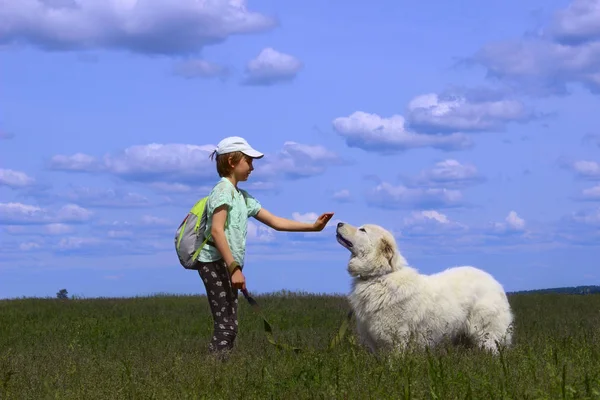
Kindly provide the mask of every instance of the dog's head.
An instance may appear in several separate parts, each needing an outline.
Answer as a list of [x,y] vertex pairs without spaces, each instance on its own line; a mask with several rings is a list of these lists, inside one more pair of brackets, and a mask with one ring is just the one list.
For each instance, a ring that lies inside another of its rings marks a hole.
[[351,255],[348,270],[349,274],[354,277],[359,276],[366,278],[383,275],[397,270],[406,264],[404,257],[399,253],[396,242],[392,234],[387,230],[380,226],[372,224],[367,224],[359,227],[355,227],[346,223],[340,222],[337,226],[336,235],[337,241],[343,246],[350,251]]

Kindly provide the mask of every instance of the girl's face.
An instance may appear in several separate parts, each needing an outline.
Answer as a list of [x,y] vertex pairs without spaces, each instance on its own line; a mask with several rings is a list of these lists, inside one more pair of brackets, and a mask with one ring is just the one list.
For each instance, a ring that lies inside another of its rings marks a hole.
[[237,181],[246,181],[251,173],[254,169],[253,164],[253,160],[250,156],[245,156],[234,166],[233,171],[234,176]]

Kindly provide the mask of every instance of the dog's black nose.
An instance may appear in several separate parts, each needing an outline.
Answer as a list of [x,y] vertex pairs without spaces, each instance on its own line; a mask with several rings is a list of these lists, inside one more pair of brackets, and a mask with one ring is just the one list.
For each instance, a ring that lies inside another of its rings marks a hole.
[[338,222],[337,226],[338,228],[343,226],[345,224],[342,222]]

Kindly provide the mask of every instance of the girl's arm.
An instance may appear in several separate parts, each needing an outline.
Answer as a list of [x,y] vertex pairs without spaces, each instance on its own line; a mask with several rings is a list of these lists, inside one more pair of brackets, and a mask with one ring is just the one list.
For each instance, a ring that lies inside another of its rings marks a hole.
[[229,270],[230,274],[233,272],[232,268],[232,263],[235,261],[233,257],[227,241],[226,239],[224,227],[228,212],[227,205],[225,204],[215,209],[212,219],[211,234],[213,241],[224,260]]
[[277,231],[300,232],[314,232],[321,231],[327,224],[334,214],[335,213],[324,213],[313,223],[309,223],[301,222],[284,218],[274,215],[264,208],[261,208],[254,218],[266,225]]

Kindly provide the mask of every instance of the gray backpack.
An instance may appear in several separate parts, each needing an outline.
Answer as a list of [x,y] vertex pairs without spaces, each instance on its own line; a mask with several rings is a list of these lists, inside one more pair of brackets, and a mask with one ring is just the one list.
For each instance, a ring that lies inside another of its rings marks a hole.
[[[206,211],[206,204],[208,196],[199,199],[188,213],[179,226],[175,235],[175,247],[177,255],[182,266],[186,269],[198,270],[198,262],[197,258],[205,244],[214,245],[209,239],[210,232],[206,233],[207,218]],[[224,225],[227,226],[229,218],[229,213]],[[232,198],[236,194],[232,191]]]

